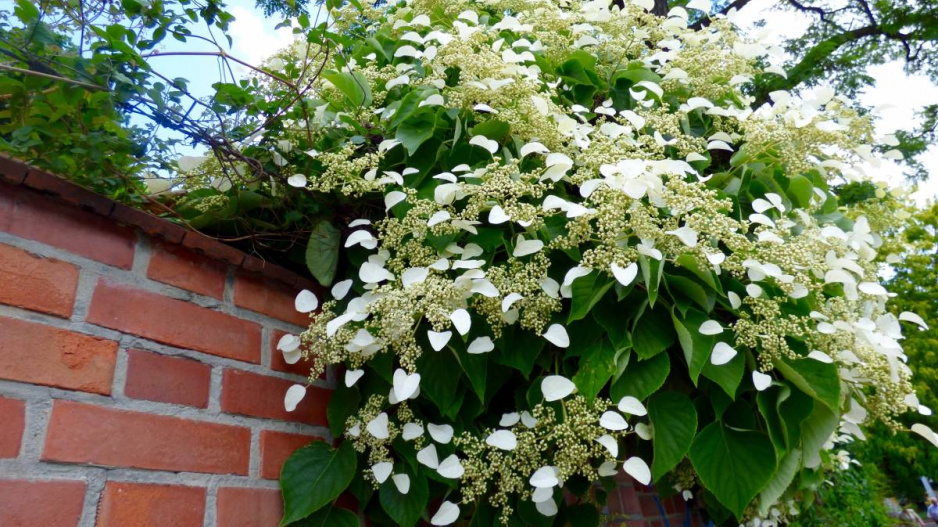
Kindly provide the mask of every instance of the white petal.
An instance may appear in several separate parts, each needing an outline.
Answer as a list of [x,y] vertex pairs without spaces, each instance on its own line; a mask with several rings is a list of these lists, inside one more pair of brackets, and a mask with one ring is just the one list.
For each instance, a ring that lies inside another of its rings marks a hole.
[[398,491],[402,494],[406,495],[409,491],[410,487],[410,480],[409,475],[405,474],[394,474],[391,478]]
[[559,400],[564,398],[572,393],[576,387],[574,383],[565,377],[558,375],[553,375],[543,378],[541,385],[541,390],[547,402]]
[[629,426],[624,417],[616,411],[606,411],[601,416],[599,422],[600,426],[609,430],[616,431],[626,430]]
[[450,314],[449,318],[460,335],[466,335],[471,327],[471,317],[465,309],[458,309]]
[[499,449],[509,451],[514,450],[517,445],[517,439],[514,433],[508,430],[497,430],[489,435],[485,440],[486,444]]
[[721,341],[722,342],[717,342],[713,349],[711,356],[711,363],[715,365],[722,365],[727,363],[737,355],[737,351],[728,344]]
[[606,448],[610,455],[610,456],[614,458],[618,457],[619,448],[616,440],[610,435],[606,434],[596,439],[597,443],[598,442]]
[[734,309],[738,309],[742,305],[742,301],[738,294],[734,292],[730,291],[727,295],[731,305]]
[[544,245],[542,241],[537,239],[525,240],[523,236],[519,234],[516,240],[516,244],[514,249],[512,255],[517,258],[537,253],[543,249]]
[[430,468],[435,470],[439,468],[439,462],[437,450],[435,445],[431,443],[426,447],[419,451],[416,456],[417,461]]
[[912,425],[911,430],[925,438],[935,446],[938,447],[938,436],[932,429],[925,425],[920,423]]
[[399,401],[404,401],[408,399],[418,391],[421,377],[419,373],[408,374],[405,370],[398,368],[393,375],[393,388],[395,396]]
[[829,364],[833,363],[833,359],[827,354],[823,352],[817,350],[813,350],[808,354],[808,358],[816,360],[820,362]]
[[538,512],[543,515],[549,517],[555,516],[558,512],[558,508],[555,501],[553,499],[549,499],[541,502],[535,503],[535,506]]
[[642,416],[647,415],[647,411],[643,404],[636,398],[632,396],[625,396],[618,402],[617,408],[622,412],[629,415]]
[[637,457],[630,457],[624,464],[623,468],[625,472],[634,478],[640,483],[644,485],[649,485],[651,482],[651,472],[646,462]]
[[443,460],[437,470],[441,476],[451,479],[458,479],[464,474],[465,470],[456,454],[452,454]]
[[307,388],[303,385],[293,384],[286,392],[284,400],[284,404],[286,411],[290,412],[294,411],[299,403],[305,396]]
[[648,424],[644,423],[637,423],[634,428],[637,435],[642,439],[647,441],[653,439],[653,430]]
[[411,422],[404,425],[402,433],[402,437],[405,441],[409,441],[417,438],[423,435],[424,429],[422,425],[418,423]]
[[429,433],[433,440],[442,444],[448,444],[452,439],[454,431],[452,426],[444,424],[445,425],[438,425],[430,423],[427,427]]
[[898,317],[899,321],[904,321],[911,322],[918,325],[921,330],[925,330],[930,329],[928,325],[922,317],[915,313],[907,311],[901,313]]
[[514,412],[510,413],[503,414],[499,422],[499,426],[506,427],[510,427],[516,425],[520,420],[520,413]]
[[301,343],[300,337],[290,334],[286,334],[279,340],[277,345],[277,349],[285,353],[293,352],[298,349]]
[[494,350],[494,344],[490,337],[486,336],[475,338],[470,344],[467,349],[467,354],[478,354],[487,353]]
[[524,145],[519,151],[521,158],[523,158],[530,154],[535,153],[541,154],[550,153],[546,146],[538,142],[532,142]]
[[444,501],[436,513],[431,519],[431,524],[435,526],[447,526],[459,519],[460,511],[457,505],[448,501]]
[[522,411],[521,414],[521,421],[524,426],[528,428],[534,428],[537,424],[538,420],[531,415],[528,411]]
[[496,205],[490,210],[488,218],[489,223],[494,224],[499,224],[504,223],[510,220],[510,218],[500,205]]
[[388,415],[383,412],[367,424],[366,429],[370,435],[378,439],[388,439],[390,435],[388,427]]
[[386,210],[390,210],[394,206],[399,203],[405,200],[407,196],[404,192],[398,191],[393,191],[385,195],[384,199]]
[[701,324],[699,328],[699,332],[704,335],[715,335],[719,334],[723,332],[723,328],[719,322],[712,320],[708,320]]
[[428,338],[432,348],[436,351],[442,350],[447,344],[452,336],[452,331],[437,332],[430,330],[428,332]]
[[515,302],[524,298],[520,293],[511,293],[503,299],[501,306],[503,312],[507,312]]
[[877,283],[873,282],[862,282],[858,285],[858,289],[862,292],[866,294],[877,296],[884,296],[888,295],[887,290],[881,285]]
[[389,462],[382,462],[374,465],[371,468],[373,475],[378,483],[380,484],[387,480],[393,470],[393,464]]
[[553,487],[544,487],[542,488],[535,488],[532,493],[531,500],[535,503],[539,503],[547,500],[552,499],[553,493]]
[[557,486],[561,483],[558,477],[559,471],[556,467],[550,466],[543,466],[533,473],[529,481],[532,486],[536,488],[552,488]]
[[401,275],[402,284],[405,289],[416,284],[423,283],[429,275],[429,269],[425,267],[407,268]]
[[315,294],[308,290],[304,289],[297,296],[295,300],[295,308],[298,312],[305,313],[311,312],[317,309],[319,304],[318,299]]
[[377,245],[377,241],[369,231],[365,230],[355,230],[347,238],[345,242],[344,247],[348,248],[358,244],[367,249],[374,249]]
[[344,380],[346,387],[350,387],[356,384],[359,379],[364,375],[364,370],[347,370],[345,374]]
[[359,269],[359,277],[365,284],[374,284],[393,279],[395,276],[381,265],[369,261],[365,261]]
[[334,299],[339,300],[343,299],[349,291],[353,283],[352,279],[347,279],[334,284],[331,290],[331,293]]
[[481,135],[478,135],[471,138],[469,142],[470,145],[478,146],[485,149],[491,153],[491,154],[495,154],[497,151],[499,146],[497,141],[491,140],[486,137]]
[[440,210],[433,214],[429,219],[426,226],[432,227],[443,222],[451,219],[451,216],[449,212],[444,210]]
[[569,337],[565,328],[560,324],[552,324],[542,336],[547,340],[556,346],[562,348],[567,348],[570,344]]
[[689,227],[685,226],[671,231],[666,231],[667,234],[671,234],[677,237],[685,245],[692,248],[696,246],[698,242],[697,235],[698,235],[697,231]]
[[307,179],[305,175],[301,174],[295,174],[291,176],[287,179],[288,185],[298,188],[302,188],[306,187],[307,183]]
[[637,264],[633,262],[624,268],[620,267],[616,263],[612,263],[610,267],[614,277],[618,282],[624,286],[630,285],[636,277],[638,272],[638,268]]

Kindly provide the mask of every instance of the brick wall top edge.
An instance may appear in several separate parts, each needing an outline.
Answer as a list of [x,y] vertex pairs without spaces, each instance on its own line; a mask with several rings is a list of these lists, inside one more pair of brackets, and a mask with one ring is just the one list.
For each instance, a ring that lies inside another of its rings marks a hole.
[[[115,202],[56,175],[38,169],[18,159],[0,154],[0,185],[5,186],[9,185],[23,187],[112,220],[138,229],[150,236],[157,237],[170,244],[182,245],[205,254],[212,258],[229,263],[252,273],[292,286],[302,282],[303,278],[292,271],[249,255],[218,240],[146,212]],[[4,192],[0,186],[0,195]]]

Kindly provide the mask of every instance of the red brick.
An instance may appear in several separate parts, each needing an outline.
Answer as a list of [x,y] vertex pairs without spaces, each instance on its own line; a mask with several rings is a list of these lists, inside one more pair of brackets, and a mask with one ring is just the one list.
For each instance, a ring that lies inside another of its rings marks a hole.
[[179,225],[149,213],[120,204],[116,204],[110,216],[111,219],[124,224],[133,226],[150,236],[158,237],[170,243],[180,243],[188,230]]
[[248,362],[260,363],[261,329],[259,325],[230,315],[124,285],[102,279],[96,286],[87,320],[95,324],[145,337],[163,343]]
[[611,513],[627,514],[632,515],[642,515],[642,509],[637,495],[633,487],[629,486],[620,486],[609,493],[608,506]]
[[250,430],[246,428],[107,408],[57,399],[54,404],[42,460],[160,470],[247,475],[250,455]]
[[55,387],[108,395],[111,391],[117,352],[117,342],[80,334],[40,324],[0,317],[0,378]]
[[238,267],[243,261],[246,255],[239,250],[216,239],[195,231],[187,231],[182,241],[183,245],[201,252],[209,256],[232,264]]
[[321,425],[327,425],[326,408],[332,391],[313,386],[309,386],[305,397],[293,412],[287,412],[284,407],[283,400],[287,389],[295,383],[291,381],[240,370],[226,369],[224,372],[221,399],[221,409],[226,412],[263,418],[284,420]]
[[288,286],[292,286],[296,285],[299,279],[298,275],[292,271],[263,259],[252,256],[246,256],[241,265],[242,269],[249,272],[258,274],[282,283]]
[[[288,333],[278,330],[273,330],[270,343],[271,357],[270,368],[276,371],[298,375],[304,377],[309,377],[311,373],[311,362],[303,358],[298,362],[294,364],[287,364],[283,357],[283,353],[277,349],[277,345],[280,339]],[[318,377],[325,380],[325,372]]]
[[202,255],[178,246],[155,244],[147,272],[147,276],[152,279],[217,299],[222,299],[225,287],[226,273],[226,265],[221,262],[207,258]]
[[77,527],[82,511],[86,486],[84,482],[59,480],[47,481],[9,480],[0,479],[0,518],[4,527]]
[[64,201],[81,208],[87,209],[97,214],[105,216],[109,215],[115,205],[114,201],[102,195],[84,188],[70,181],[36,168],[31,167],[23,184],[30,188],[55,195],[58,200]]
[[75,266],[58,260],[42,258],[11,246],[0,244],[0,303],[11,305],[67,318],[72,314],[76,293],[79,271]]
[[283,513],[282,497],[280,491],[273,489],[227,487],[220,487],[217,494],[217,525],[221,527],[278,527]]
[[9,157],[5,155],[0,155],[0,180],[4,179],[14,184],[19,184],[24,180],[29,169],[29,166],[25,163],[17,159]]
[[137,350],[128,350],[128,365],[125,394],[134,398],[206,408],[208,404],[211,374],[211,366],[191,359],[173,357]]
[[25,423],[25,403],[19,400],[0,397],[0,440],[0,458],[14,458],[19,455]]
[[234,295],[234,301],[235,305],[276,318],[283,321],[303,327],[308,326],[310,321],[308,314],[297,312],[294,306],[295,298],[300,289],[289,287],[276,281],[249,274],[239,273],[235,280]]
[[203,523],[206,497],[206,490],[200,487],[148,484],[109,481],[106,485],[99,506],[96,527],[201,527]]
[[653,495],[649,495],[641,495],[639,499],[642,512],[645,517],[655,517],[661,515],[657,505],[654,501]]
[[279,479],[281,469],[284,463],[293,452],[315,440],[323,440],[323,438],[308,435],[294,434],[276,431],[264,430],[260,436],[261,477],[268,479]]
[[70,206],[64,206],[60,200],[40,195],[32,191],[20,188],[13,191],[12,206],[7,214],[0,212],[0,231],[54,246],[87,258],[125,269],[131,269],[133,260],[135,237],[132,229],[117,225],[105,218]]

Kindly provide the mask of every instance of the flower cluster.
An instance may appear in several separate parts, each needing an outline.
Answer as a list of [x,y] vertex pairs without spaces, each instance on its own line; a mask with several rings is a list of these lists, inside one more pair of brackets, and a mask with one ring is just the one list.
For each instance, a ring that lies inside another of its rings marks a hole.
[[[335,398],[362,402],[360,409],[337,404],[332,425],[358,451],[367,482],[392,496],[410,496],[423,507],[437,496],[444,504],[427,515],[434,526],[495,506],[503,523],[532,512],[550,517],[566,506],[560,494],[570,480],[610,478],[622,470],[644,484],[667,481],[689,498],[706,489],[720,504],[710,516],[749,520],[779,509],[802,489],[792,484],[796,471],[821,469],[836,429],[862,438],[862,423],[918,408],[901,348],[901,321],[923,324],[917,315],[887,311],[888,292],[876,280],[884,239],[872,226],[889,226],[890,196],[863,214],[843,210],[830,184],[864,180],[875,161],[869,122],[824,88],[802,96],[774,91],[771,102],[753,109],[745,88],[756,76],[786,74],[778,68],[759,69],[753,59],[775,51],[769,43],[743,41],[724,18],[701,30],[688,29],[689,11],[676,7],[663,19],[649,14],[650,2],[511,0],[410,0],[378,10],[347,6],[334,13],[334,31],[355,35],[359,46],[342,49],[335,68],[314,81],[314,138],[286,135],[316,163],[290,180],[294,186],[377,202],[374,213],[348,223],[343,241],[349,273],[334,284],[307,332],[280,341],[287,362],[310,360],[314,379],[332,365],[346,366]],[[411,511],[385,505],[387,514],[400,525],[416,521]],[[748,477],[735,479],[718,460],[736,457]],[[318,298],[306,291],[296,301],[303,313],[319,309]],[[287,394],[288,409],[303,397],[302,385]]]

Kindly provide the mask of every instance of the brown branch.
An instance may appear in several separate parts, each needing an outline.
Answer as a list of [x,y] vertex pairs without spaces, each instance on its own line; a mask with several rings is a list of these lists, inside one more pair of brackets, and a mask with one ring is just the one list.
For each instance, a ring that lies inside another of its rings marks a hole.
[[36,76],[79,86],[93,90],[102,91],[110,91],[108,88],[64,77],[22,68],[0,64],[0,70],[5,70],[32,76]]
[[213,52],[209,51],[203,52],[189,52],[185,51],[169,52],[163,52],[155,51],[155,52],[143,55],[143,58],[147,58],[163,56],[214,56],[229,59],[259,73],[269,76],[290,87],[296,89],[295,84],[288,80],[280,76],[263,69],[257,67],[247,62],[232,56],[222,51]]

